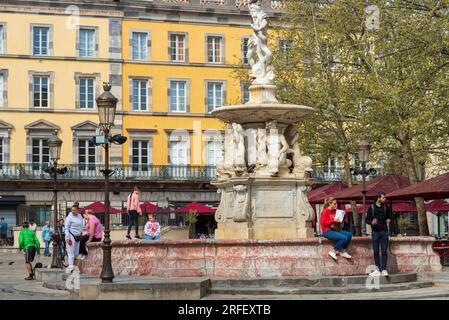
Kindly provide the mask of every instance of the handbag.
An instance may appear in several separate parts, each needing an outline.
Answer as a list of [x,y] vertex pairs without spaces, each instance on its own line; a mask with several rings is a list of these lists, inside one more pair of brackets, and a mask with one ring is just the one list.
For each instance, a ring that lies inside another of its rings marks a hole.
[[340,223],[338,222],[333,222],[330,227],[331,229],[332,230],[337,232],[340,231],[341,227]]
[[76,236],[70,231],[69,230],[70,233],[73,237],[76,242],[79,242],[81,238],[81,235]]

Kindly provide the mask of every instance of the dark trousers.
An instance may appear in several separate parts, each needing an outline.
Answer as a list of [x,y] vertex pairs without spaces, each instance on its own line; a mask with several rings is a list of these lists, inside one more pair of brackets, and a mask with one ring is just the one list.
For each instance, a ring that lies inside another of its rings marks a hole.
[[[87,256],[88,254],[86,247],[86,243],[89,239],[89,235],[82,235],[80,241],[80,246],[79,253],[84,255]],[[101,240],[101,238],[92,237],[92,242],[100,242]]]
[[136,210],[132,210],[128,212],[129,216],[129,221],[127,234],[129,235],[132,227],[134,224],[135,228],[135,234],[138,235],[138,230],[139,226],[138,219],[139,215],[137,211]]
[[[380,271],[386,270],[387,268],[387,260],[388,238],[388,231],[382,231],[378,232],[374,231],[372,233],[373,249],[374,259],[375,263],[379,270]],[[379,246],[381,249],[381,258],[379,255]]]

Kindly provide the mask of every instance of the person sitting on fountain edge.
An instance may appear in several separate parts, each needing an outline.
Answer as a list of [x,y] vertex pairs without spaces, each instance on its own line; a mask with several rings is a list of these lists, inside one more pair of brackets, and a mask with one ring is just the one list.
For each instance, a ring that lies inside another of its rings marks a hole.
[[346,250],[352,238],[352,233],[344,230],[340,230],[340,222],[336,221],[335,217],[337,208],[337,202],[335,198],[330,197],[330,198],[325,199],[324,205],[324,209],[321,214],[320,223],[322,232],[324,237],[330,240],[335,242],[334,248],[327,254],[335,260],[337,260],[337,254],[345,258],[349,259],[353,258],[346,252]]

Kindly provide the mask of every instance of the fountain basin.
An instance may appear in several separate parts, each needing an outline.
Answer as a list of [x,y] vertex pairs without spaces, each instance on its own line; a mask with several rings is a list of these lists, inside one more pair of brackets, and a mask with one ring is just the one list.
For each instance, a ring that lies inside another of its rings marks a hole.
[[239,123],[243,125],[248,124],[264,124],[270,121],[275,120],[283,124],[294,124],[299,122],[308,115],[314,112],[314,108],[301,105],[275,103],[263,104],[251,104],[227,106],[218,108],[211,112],[213,116],[225,122],[232,123]]
[[[148,241],[142,240],[112,241],[112,263],[115,276],[149,276],[166,278],[183,277],[249,278],[289,277],[355,275],[364,275],[374,263],[372,252],[372,242],[370,237],[354,237],[348,249],[349,253],[353,256],[351,262],[339,256],[337,264],[327,255],[333,244],[323,238],[309,238],[289,240],[168,240]],[[428,272],[440,272],[442,268],[438,254],[433,251],[432,246],[435,240],[433,237],[404,237],[390,239],[388,254],[388,269],[389,273]],[[83,262],[83,274],[100,276],[102,264],[102,252],[101,243],[88,244],[89,254]]]

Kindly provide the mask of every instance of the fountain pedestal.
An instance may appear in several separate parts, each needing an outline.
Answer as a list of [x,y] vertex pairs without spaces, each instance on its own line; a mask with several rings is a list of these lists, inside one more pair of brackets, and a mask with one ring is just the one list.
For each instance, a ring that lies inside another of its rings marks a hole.
[[275,85],[254,85],[250,87],[251,99],[247,104],[221,107],[211,112],[214,116],[230,124],[230,129],[226,129],[224,163],[218,166],[219,178],[211,183],[216,186],[221,194],[221,201],[215,216],[218,225],[214,235],[218,239],[292,239],[314,237],[314,232],[311,224],[314,212],[307,199],[307,193],[310,188],[311,159],[302,155],[299,147],[296,126],[304,117],[313,112],[312,108],[305,106],[279,103],[275,97]]

